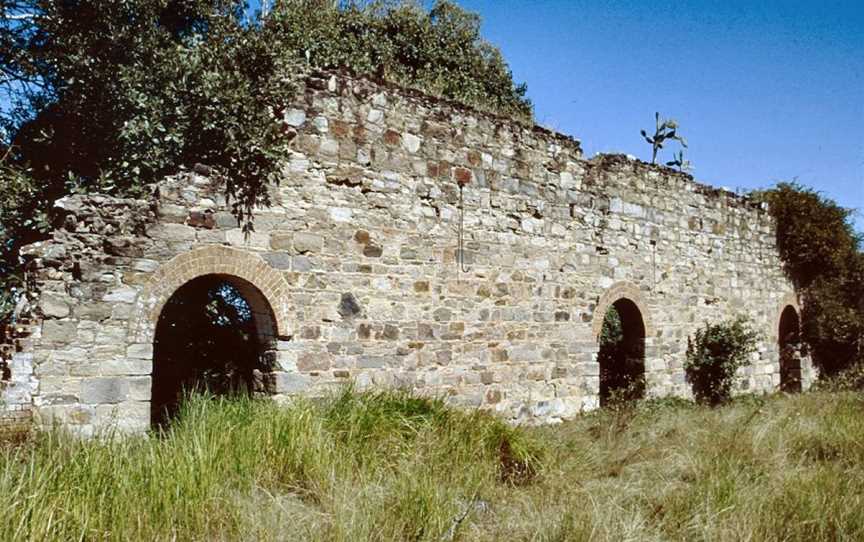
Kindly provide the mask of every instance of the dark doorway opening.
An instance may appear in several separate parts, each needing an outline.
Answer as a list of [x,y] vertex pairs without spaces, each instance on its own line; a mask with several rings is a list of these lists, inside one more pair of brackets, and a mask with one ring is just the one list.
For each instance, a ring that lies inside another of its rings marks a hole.
[[600,344],[598,359],[600,367],[600,406],[606,406],[614,402],[635,400],[644,396],[645,386],[644,374],[645,370],[644,360],[645,354],[645,328],[642,316],[636,304],[629,299],[623,298],[615,302],[605,313],[599,340]]
[[225,275],[206,275],[192,280],[180,287],[170,298],[162,309],[157,325],[154,341],[154,358],[151,403],[151,424],[156,427],[164,426],[177,414],[181,401],[186,393],[205,392],[216,396],[236,393],[249,394],[263,390],[263,376],[268,370],[268,352],[272,349],[274,319],[269,305],[258,289],[245,280]]
[[800,324],[798,314],[793,306],[789,305],[782,310],[778,331],[780,375],[780,390],[793,393],[802,391]]

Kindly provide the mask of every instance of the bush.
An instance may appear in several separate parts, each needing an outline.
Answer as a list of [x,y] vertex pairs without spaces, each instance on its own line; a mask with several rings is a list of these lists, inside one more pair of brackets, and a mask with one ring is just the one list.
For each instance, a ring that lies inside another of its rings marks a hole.
[[802,338],[811,348],[814,363],[820,370],[820,376],[829,378],[859,363],[864,363],[864,255],[861,251],[861,236],[855,232],[850,219],[852,212],[819,193],[794,183],[780,183],[774,188],[754,195],[757,199],[768,203],[770,213],[776,224],[777,246],[787,275],[796,287],[802,300]]
[[698,402],[714,405],[727,401],[730,397],[736,371],[747,363],[747,358],[756,348],[757,333],[752,329],[748,320],[744,316],[715,324],[706,324],[704,328],[697,330],[693,338],[688,337],[685,366],[686,379],[691,385],[694,396]]
[[864,363],[859,362],[825,379],[818,383],[817,389],[832,392],[855,391],[864,391]]

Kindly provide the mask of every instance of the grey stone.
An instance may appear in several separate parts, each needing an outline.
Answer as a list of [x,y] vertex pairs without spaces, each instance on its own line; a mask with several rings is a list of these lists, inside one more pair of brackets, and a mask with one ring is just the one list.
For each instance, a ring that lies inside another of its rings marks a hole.
[[81,394],[80,399],[82,403],[95,405],[100,404],[108,404],[119,403],[125,401],[129,398],[129,381],[124,378],[114,377],[112,378],[89,378],[82,381],[81,386]]
[[280,252],[269,252],[263,254],[263,257],[274,269],[287,270],[291,269],[292,263],[292,257],[286,253]]
[[307,391],[311,387],[310,378],[306,375],[288,372],[277,372],[269,375],[267,379],[269,387],[272,393],[283,394],[295,394]]
[[42,336],[43,340],[53,343],[68,343],[74,340],[77,334],[77,323],[74,321],[67,321],[47,320],[43,322],[42,331]]
[[320,235],[301,232],[296,232],[293,237],[293,246],[295,251],[300,254],[311,252],[321,252],[325,240]]
[[283,120],[285,123],[291,126],[298,127],[304,124],[306,120],[306,112],[301,109],[289,109],[284,113]]
[[43,293],[39,304],[43,314],[47,318],[64,318],[70,315],[70,306],[66,299],[57,295],[49,293]]
[[338,311],[342,319],[350,319],[358,315],[362,312],[362,308],[352,293],[342,293]]

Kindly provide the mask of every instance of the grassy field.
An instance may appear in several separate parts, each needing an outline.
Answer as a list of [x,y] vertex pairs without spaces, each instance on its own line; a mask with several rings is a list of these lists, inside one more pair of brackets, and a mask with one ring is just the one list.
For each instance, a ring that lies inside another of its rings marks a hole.
[[864,395],[846,392],[742,399],[715,410],[678,401],[647,402],[634,407],[596,412],[556,427],[514,429],[488,415],[451,410],[440,403],[398,393],[356,394],[349,391],[323,401],[298,401],[288,407],[252,400],[192,400],[173,430],[160,436],[81,442],[48,433],[0,450],[0,540],[618,540],[864,540]]

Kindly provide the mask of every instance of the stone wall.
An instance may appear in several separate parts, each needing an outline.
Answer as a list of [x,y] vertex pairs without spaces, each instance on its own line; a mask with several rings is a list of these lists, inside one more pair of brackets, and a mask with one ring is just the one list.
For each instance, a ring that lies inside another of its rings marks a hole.
[[0,437],[9,432],[25,431],[30,423],[33,393],[37,388],[37,382],[33,374],[33,368],[30,335],[38,326],[25,319],[21,319],[13,325],[0,326]]
[[[71,196],[57,202],[57,227],[50,240],[26,248],[41,296],[31,311],[40,321],[23,355],[32,360],[32,407],[40,424],[61,423],[85,435],[107,425],[135,432],[148,427],[154,329],[164,302],[185,282],[207,273],[227,276],[254,297],[278,367],[267,381],[275,396],[320,392],[352,380],[359,386],[401,386],[446,397],[455,404],[487,408],[518,422],[552,422],[598,406],[597,337],[605,310],[622,296],[637,304],[646,328],[646,376],[650,395],[688,395],[682,368],[686,339],[701,324],[739,314],[749,315],[764,334],[758,352],[741,374],[740,390],[769,391],[778,387],[778,318],[786,305],[797,306],[791,285],[783,275],[769,215],[746,199],[696,183],[688,176],[616,155],[584,160],[577,140],[536,127],[523,126],[412,92],[341,74],[318,73],[305,78],[284,113],[285,135],[293,142],[270,207],[257,210],[254,232],[244,233],[231,214],[218,181],[207,177],[207,167],[176,175],[155,186],[150,200],[128,200],[96,196]],[[460,183],[463,187],[464,248],[459,266]],[[805,385],[814,375],[805,363]]]

